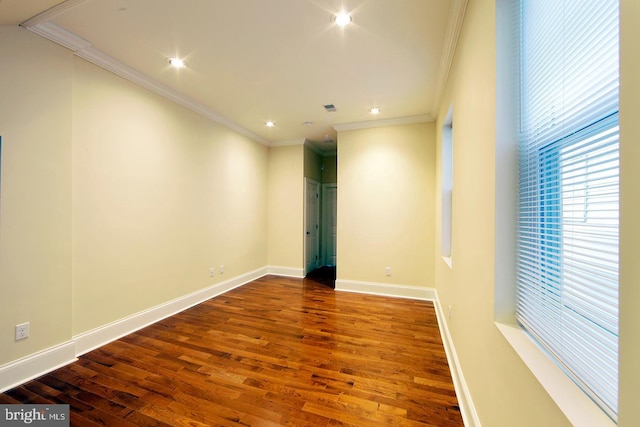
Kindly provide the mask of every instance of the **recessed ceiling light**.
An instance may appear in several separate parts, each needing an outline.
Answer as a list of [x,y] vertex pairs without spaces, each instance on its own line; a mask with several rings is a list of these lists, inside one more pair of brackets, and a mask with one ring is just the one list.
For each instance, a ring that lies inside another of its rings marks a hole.
[[186,63],[184,60],[177,58],[169,58],[168,61],[170,64],[172,66],[176,68],[182,68],[186,67]]
[[349,13],[345,11],[341,11],[334,16],[334,22],[339,26],[345,26],[352,22],[352,18],[350,14]]
[[266,124],[267,127],[274,127],[275,125],[276,124],[272,121],[267,121]]
[[379,114],[381,111],[382,110],[378,107],[373,107],[369,109],[369,111],[370,113],[376,115],[374,114]]

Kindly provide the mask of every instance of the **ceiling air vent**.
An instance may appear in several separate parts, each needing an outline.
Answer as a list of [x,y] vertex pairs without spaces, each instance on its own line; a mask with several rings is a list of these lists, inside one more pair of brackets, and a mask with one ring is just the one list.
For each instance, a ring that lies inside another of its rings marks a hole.
[[328,105],[324,105],[324,109],[328,112],[333,112],[337,111],[335,106],[332,104],[326,104]]

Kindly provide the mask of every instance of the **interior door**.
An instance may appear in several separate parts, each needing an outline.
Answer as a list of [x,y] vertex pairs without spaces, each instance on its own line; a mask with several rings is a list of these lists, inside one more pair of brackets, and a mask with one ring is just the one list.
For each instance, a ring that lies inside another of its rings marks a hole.
[[320,241],[319,237],[320,233],[319,224],[320,203],[319,184],[318,182],[305,177],[305,274],[319,267],[319,253]]

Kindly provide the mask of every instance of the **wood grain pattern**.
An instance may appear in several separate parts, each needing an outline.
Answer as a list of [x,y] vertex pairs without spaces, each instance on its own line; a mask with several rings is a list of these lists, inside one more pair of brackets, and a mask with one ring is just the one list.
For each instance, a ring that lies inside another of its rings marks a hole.
[[463,426],[432,302],[336,292],[321,279],[300,279],[266,276],[81,356],[78,361],[0,395],[0,403],[69,403],[71,408],[71,426],[459,426]]

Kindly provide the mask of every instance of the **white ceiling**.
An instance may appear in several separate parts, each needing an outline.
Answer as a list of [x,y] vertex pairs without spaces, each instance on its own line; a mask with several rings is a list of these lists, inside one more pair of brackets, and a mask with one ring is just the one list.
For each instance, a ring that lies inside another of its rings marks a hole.
[[[336,128],[365,127],[382,123],[429,121],[435,118],[458,31],[464,11],[465,0],[112,0],[68,0],[51,9],[60,0],[0,0],[1,24],[19,24],[72,49],[79,55],[237,130],[267,145],[313,142],[316,148],[328,153],[335,149],[335,142],[327,144],[324,139],[336,140]],[[353,22],[344,28],[337,27],[332,20],[333,14],[343,8],[352,12]],[[172,69],[166,59],[173,56],[185,58],[188,68]],[[382,108],[381,114],[373,117],[367,110],[375,105]],[[325,112],[325,104],[335,104],[336,112]],[[266,128],[266,120],[275,121],[275,128]]]

